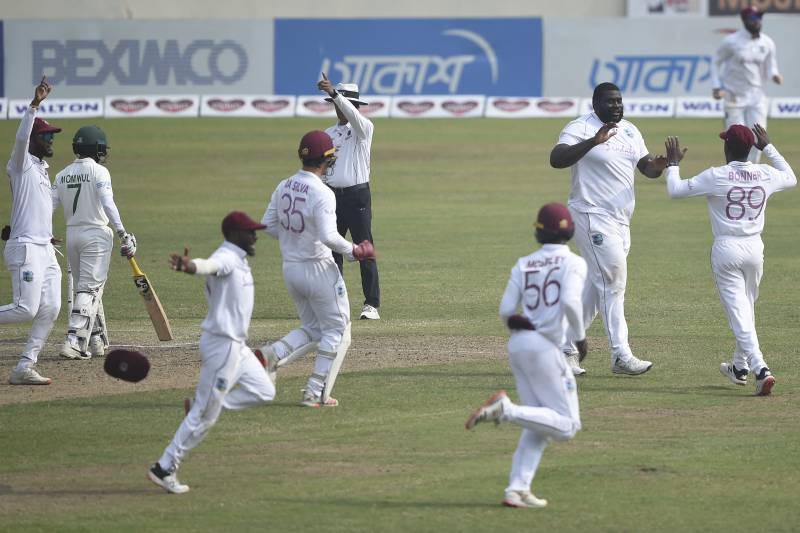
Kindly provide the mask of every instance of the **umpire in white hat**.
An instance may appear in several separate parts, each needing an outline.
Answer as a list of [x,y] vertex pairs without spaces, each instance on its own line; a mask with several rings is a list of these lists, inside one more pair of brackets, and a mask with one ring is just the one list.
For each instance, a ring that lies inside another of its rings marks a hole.
[[[370,155],[374,124],[359,112],[359,107],[367,104],[360,99],[358,85],[351,83],[339,83],[334,87],[323,72],[323,79],[318,82],[318,89],[330,95],[326,100],[334,103],[339,122],[325,131],[331,138],[336,149],[337,161],[331,175],[327,177],[327,185],[335,192],[337,225],[338,232],[344,237],[349,231],[354,242],[373,241],[371,229],[372,214],[370,185]],[[360,261],[362,287],[365,299],[360,318],[375,320],[379,319],[380,296],[378,267],[374,259]],[[334,258],[340,270],[343,271],[343,257],[334,252]]]

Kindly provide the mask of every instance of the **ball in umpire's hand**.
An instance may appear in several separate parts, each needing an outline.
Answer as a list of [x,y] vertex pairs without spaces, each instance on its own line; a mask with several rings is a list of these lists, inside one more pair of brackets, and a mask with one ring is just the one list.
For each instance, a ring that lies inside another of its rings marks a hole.
[[150,364],[147,358],[139,352],[119,349],[110,352],[106,358],[104,368],[107,374],[116,378],[135,383],[144,379],[148,374],[150,368]]

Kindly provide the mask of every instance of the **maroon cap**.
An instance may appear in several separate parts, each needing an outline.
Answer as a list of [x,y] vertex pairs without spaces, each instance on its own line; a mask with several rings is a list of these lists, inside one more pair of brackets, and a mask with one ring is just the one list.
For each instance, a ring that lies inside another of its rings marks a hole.
[[298,152],[300,159],[305,160],[313,160],[332,155],[335,151],[331,138],[323,131],[316,130],[306,133],[301,140]]
[[743,125],[731,125],[726,131],[720,133],[719,137],[724,140],[726,145],[732,150],[737,153],[741,153],[753,147],[756,141],[755,136],[751,129]]
[[45,120],[41,118],[37,117],[34,122],[32,130],[32,135],[34,135],[52,132],[53,133],[57,133],[62,131],[62,129],[54,126],[49,123]]
[[232,231],[241,230],[258,230],[265,229],[267,225],[260,224],[249,217],[246,213],[238,211],[233,211],[224,218],[222,222],[222,231],[225,236]]
[[147,358],[139,352],[119,349],[110,352],[105,359],[104,368],[107,374],[113,377],[134,383],[142,380],[149,374],[150,364]]
[[755,6],[751,5],[742,9],[740,12],[740,15],[743,20],[747,20],[755,18],[761,19],[763,17],[763,13]]
[[555,202],[546,204],[539,210],[535,226],[537,230],[543,230],[557,234],[566,238],[571,238],[574,232],[575,227],[571,215],[566,206],[560,203]]

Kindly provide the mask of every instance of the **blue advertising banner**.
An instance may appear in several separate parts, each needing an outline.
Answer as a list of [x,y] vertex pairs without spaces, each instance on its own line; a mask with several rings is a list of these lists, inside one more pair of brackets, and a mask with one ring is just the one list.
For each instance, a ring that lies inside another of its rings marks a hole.
[[540,18],[491,19],[275,19],[275,92],[287,94],[313,94],[322,71],[334,82],[357,83],[362,94],[392,95],[483,94],[497,96],[540,96],[542,91],[542,22]]

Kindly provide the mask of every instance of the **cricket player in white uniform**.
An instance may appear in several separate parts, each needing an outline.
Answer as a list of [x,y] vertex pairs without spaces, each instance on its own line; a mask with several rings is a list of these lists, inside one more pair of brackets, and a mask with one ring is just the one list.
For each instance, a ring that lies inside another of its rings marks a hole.
[[316,350],[317,354],[313,371],[304,390],[301,405],[313,407],[338,405],[338,401],[330,396],[351,340],[351,330],[349,304],[346,288],[340,272],[333,259],[331,250],[338,252],[351,261],[374,257],[374,249],[368,240],[355,246],[339,234],[336,227],[336,203],[334,193],[323,183],[322,178],[336,162],[334,147],[330,137],[322,131],[312,131],[302,137],[298,151],[303,167],[298,173],[280,182],[273,194],[262,221],[270,235],[278,239],[283,259],[283,273],[286,286],[293,300],[301,322],[300,326],[275,343],[265,345],[259,350],[269,362],[269,369],[273,377],[277,368]]
[[[658,178],[667,164],[663,156],[653,157],[649,154],[641,134],[633,124],[623,118],[622,95],[615,84],[603,83],[594,88],[593,112],[572,121],[563,129],[550,156],[550,164],[556,169],[572,167],[572,182],[568,205],[576,226],[575,241],[588,266],[588,281],[583,296],[584,324],[588,328],[599,311],[603,319],[611,354],[611,369],[613,373],[636,375],[644,373],[652,367],[652,362],[640,360],[633,355],[628,339],[628,328],[624,313],[624,301],[627,278],[627,258],[630,248],[630,223],[635,204],[634,191],[634,168],[649,178]],[[563,347],[569,363],[576,375],[586,372],[578,365],[574,346],[569,342]]]
[[[725,141],[724,149],[727,165],[712,167],[689,179],[681,180],[678,164],[682,156],[677,137],[669,137],[666,142],[669,165],[666,173],[667,191],[671,198],[706,196],[714,241],[711,252],[711,264],[720,298],[736,340],[736,345],[732,360],[720,364],[720,372],[735,384],[745,386],[749,370],[756,376],[755,395],[768,396],[776,381],[765,361],[760,348],[755,326],[755,304],[763,271],[763,255],[764,247],[761,236],[764,227],[767,202],[771,194],[797,186],[797,179],[791,167],[771,143],[764,128],[756,123],[752,131],[744,125],[733,125],[720,135]],[[768,156],[773,166],[752,163],[747,157],[754,146]]]
[[[770,37],[761,32],[763,13],[753,5],[742,9],[740,14],[744,27],[736,32],[725,37],[716,53],[716,58],[711,71],[712,77],[713,95],[714,99],[724,99],[725,119],[725,129],[735,124],[749,125],[760,124],[766,126],[768,105],[763,86],[770,79],[777,84],[783,84],[783,78],[778,69],[775,43]],[[761,152],[754,148],[747,159],[758,163]]]
[[12,370],[9,381],[13,385],[50,385],[51,379],[40,375],[34,368],[35,364],[60,310],[61,285],[61,272],[52,243],[52,206],[48,168],[44,158],[53,156],[53,137],[62,130],[36,117],[39,105],[50,93],[51,87],[43,77],[28,108],[23,116],[16,134],[14,147],[7,167],[12,197],[12,209],[10,233],[4,252],[5,262],[11,275],[13,302],[0,307],[0,324],[6,324],[32,321],[28,342],[16,367]]
[[121,240],[121,255],[132,258],[136,251],[136,241],[134,236],[126,232],[114,201],[110,172],[102,164],[107,156],[108,145],[105,133],[98,126],[85,126],[78,130],[73,139],[73,151],[77,158],[56,176],[53,185],[53,209],[62,204],[67,230],[67,256],[72,270],[74,293],[66,340],[60,352],[61,356],[70,359],[88,359],[94,356],[103,356],[108,345],[108,338],[102,301],[103,290],[107,278],[113,244],[113,232],[108,226],[110,221]]
[[575,229],[570,213],[563,204],[551,203],[540,208],[536,225],[536,239],[543,245],[539,250],[518,260],[513,268],[500,305],[500,317],[511,331],[508,347],[510,363],[514,375],[521,404],[513,404],[504,390],[497,392],[466,421],[466,429],[472,429],[477,423],[489,421],[513,423],[523,428],[513,460],[503,505],[511,507],[543,508],[548,502],[531,494],[531,484],[545,448],[551,440],[564,441],[573,438],[581,426],[575,378],[561,350],[567,336],[574,338],[582,360],[586,353],[581,295],[586,282],[587,266],[582,258],[572,253],[566,243],[572,236]]
[[202,332],[199,345],[202,361],[195,397],[187,406],[187,415],[161,457],[149,470],[147,478],[170,493],[186,493],[190,488],[177,480],[176,472],[187,453],[199,445],[216,421],[223,409],[238,410],[271,401],[275,395],[275,388],[263,364],[248,347],[246,343],[254,302],[254,280],[246,257],[255,255],[256,231],[265,228],[244,213],[233,211],[223,219],[222,230],[226,241],[207,259],[191,259],[187,248],[183,254],[171,254],[170,263],[173,270],[206,276],[205,291],[209,309],[206,317],[201,326]]

